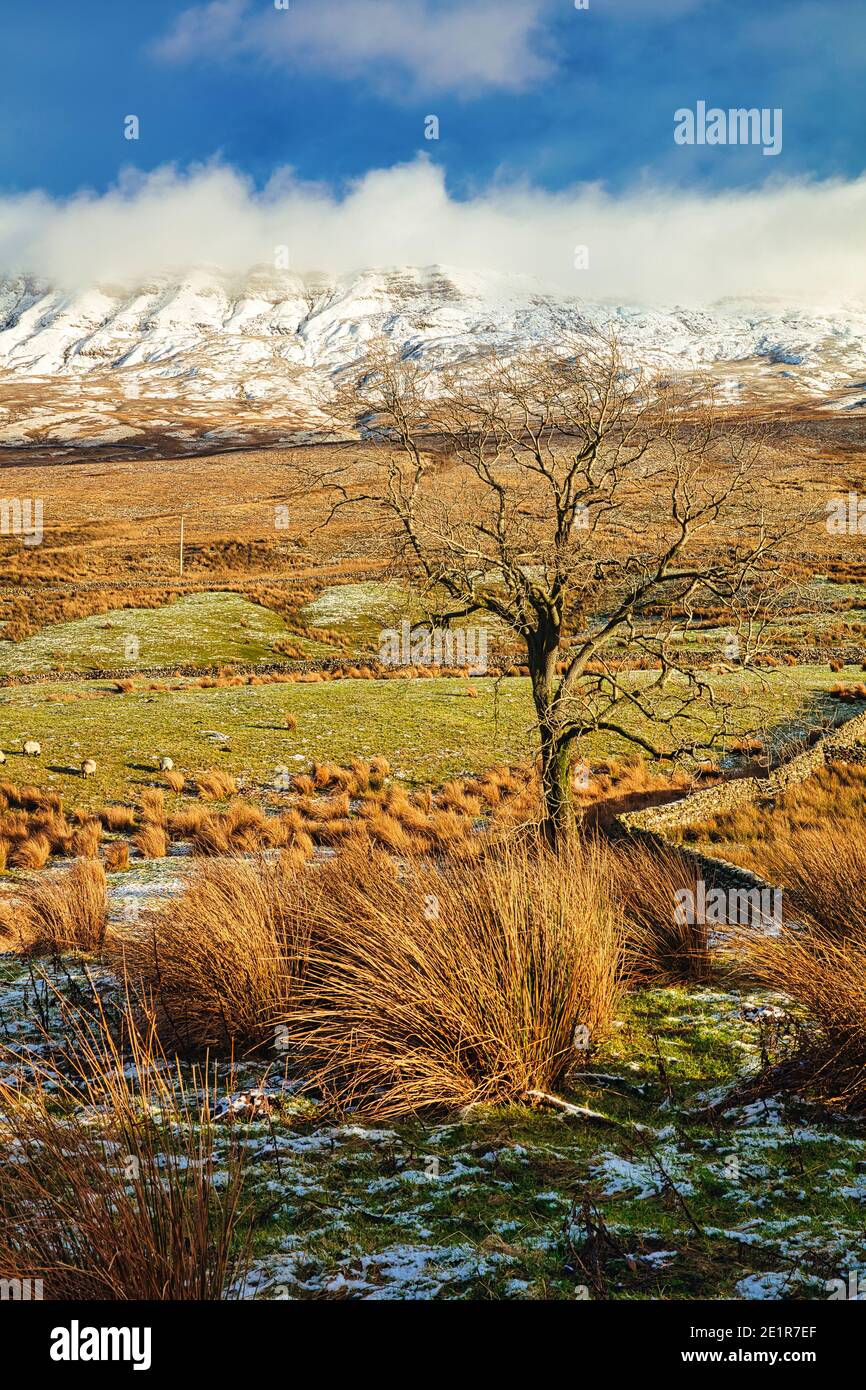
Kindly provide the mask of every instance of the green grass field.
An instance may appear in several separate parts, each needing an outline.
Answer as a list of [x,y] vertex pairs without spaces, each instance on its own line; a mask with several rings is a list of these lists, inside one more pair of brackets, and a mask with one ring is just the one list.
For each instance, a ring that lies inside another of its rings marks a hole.
[[[4,774],[11,779],[51,785],[81,804],[128,795],[127,785],[153,779],[157,757],[167,753],[180,771],[193,772],[217,764],[239,777],[251,789],[272,787],[281,769],[302,770],[313,759],[345,762],[353,757],[386,756],[396,773],[412,783],[440,783],[451,775],[478,772],[498,762],[517,763],[530,757],[534,750],[529,682],[523,678],[380,681],[350,680],[319,684],[269,685],[206,689],[188,686],[165,692],[141,689],[117,695],[107,682],[75,680],[11,687],[0,693],[0,747],[8,754]],[[823,707],[826,689],[839,679],[825,668],[799,667],[772,672],[748,694],[771,728],[791,732],[807,727]],[[581,753],[590,761],[630,751],[624,740],[602,734],[590,737]],[[19,750],[27,737],[42,742],[42,759],[24,759]],[[90,755],[98,762],[98,775],[84,782],[76,769]],[[719,685],[735,695],[744,682],[740,675],[720,678]],[[296,733],[284,728],[288,712],[299,721]],[[227,735],[227,744],[208,735]]]
[[196,664],[261,662],[279,658],[273,643],[284,637],[313,654],[333,655],[333,649],[295,637],[278,614],[233,593],[218,592],[189,595],[159,609],[130,608],[51,625],[17,644],[0,640],[0,674],[61,670],[80,671]]

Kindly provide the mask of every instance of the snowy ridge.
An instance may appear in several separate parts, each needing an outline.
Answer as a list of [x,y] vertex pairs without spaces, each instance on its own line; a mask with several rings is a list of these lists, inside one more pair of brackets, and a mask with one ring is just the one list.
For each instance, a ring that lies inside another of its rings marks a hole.
[[634,353],[671,366],[704,366],[713,371],[732,400],[750,394],[788,395],[845,409],[866,408],[866,305],[823,311],[767,302],[723,302],[706,309],[617,307],[561,298],[529,278],[435,267],[363,272],[335,279],[257,269],[239,281],[214,269],[196,269],[176,278],[160,277],[131,289],[104,285],[66,292],[29,277],[0,277],[0,444],[25,444],[56,439],[100,443],[170,426],[142,403],[176,402],[184,406],[174,421],[179,435],[194,436],[208,420],[207,405],[233,404],[231,421],[216,411],[212,423],[241,438],[246,425],[241,405],[255,405],[256,421],[282,424],[288,436],[311,422],[307,408],[317,384],[358,357],[368,339],[380,333],[434,355],[464,355],[493,344],[513,351],[546,338],[551,307],[571,309],[593,324],[615,323],[623,341]]

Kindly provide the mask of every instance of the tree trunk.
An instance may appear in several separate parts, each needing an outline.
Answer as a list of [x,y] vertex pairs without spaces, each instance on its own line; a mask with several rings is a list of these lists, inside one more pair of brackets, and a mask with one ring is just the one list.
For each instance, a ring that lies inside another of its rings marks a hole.
[[557,717],[556,662],[559,649],[560,620],[539,623],[537,631],[527,638],[527,658],[530,671],[540,742],[543,810],[542,835],[547,845],[554,851],[561,850],[573,834],[575,821],[570,775],[572,737],[564,732]]
[[540,727],[541,749],[543,813],[542,832],[546,844],[555,851],[563,848],[575,831],[575,817],[571,781],[571,739],[563,736],[547,726]]

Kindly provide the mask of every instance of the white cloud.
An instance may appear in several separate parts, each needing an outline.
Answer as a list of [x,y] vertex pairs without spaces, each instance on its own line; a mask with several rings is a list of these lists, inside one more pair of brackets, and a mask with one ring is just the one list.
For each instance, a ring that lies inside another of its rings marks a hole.
[[[285,170],[261,193],[230,167],[210,165],[183,172],[168,167],[147,175],[129,173],[109,192],[56,201],[40,193],[0,198],[0,271],[29,270],[62,285],[139,281],[153,274],[208,263],[239,274],[256,264],[274,265],[274,247],[288,244],[293,269],[339,274],[372,267],[439,264],[532,275],[560,290],[583,297],[651,303],[704,303],[735,295],[776,294],[796,303],[835,303],[866,296],[866,264],[862,252],[862,229],[866,222],[866,175],[854,181],[770,182],[762,190],[704,194],[647,188],[614,197],[594,184],[552,194],[523,183],[497,184],[462,202],[449,194],[440,168],[422,157],[410,164],[367,173],[340,197],[326,186],[301,183]],[[589,270],[574,269],[575,246],[589,248]]]
[[409,85],[427,93],[455,91],[470,96],[492,89],[519,91],[546,76],[551,61],[542,50],[538,24],[550,6],[550,0],[393,0],[292,0],[287,10],[251,5],[250,0],[218,0],[184,11],[154,49],[159,58],[175,62],[247,57],[277,65],[309,70],[342,79],[362,78],[393,90]]

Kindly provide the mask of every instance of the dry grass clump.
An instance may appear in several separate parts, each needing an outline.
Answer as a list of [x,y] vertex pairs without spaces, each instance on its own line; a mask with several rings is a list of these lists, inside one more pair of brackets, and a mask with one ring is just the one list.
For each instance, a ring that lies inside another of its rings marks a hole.
[[175,793],[182,793],[185,786],[185,778],[184,774],[176,770],[167,770],[163,775],[163,780],[167,788]]
[[168,852],[168,835],[164,826],[153,822],[145,822],[134,837],[132,842],[135,848],[144,859],[156,859],[165,857]]
[[58,811],[62,810],[62,799],[59,794],[30,784],[19,786],[4,780],[0,785],[0,810],[9,807],[32,811],[51,809]]
[[48,861],[51,853],[51,841],[43,832],[21,839],[17,840],[9,857],[9,863],[11,867],[27,869],[42,869]]
[[125,841],[114,841],[105,845],[103,852],[103,863],[107,872],[116,872],[126,870],[129,866],[129,844]]
[[70,869],[50,875],[26,886],[16,908],[16,920],[22,946],[30,954],[47,954],[58,955],[71,951],[93,952],[101,949],[105,941],[108,905],[105,873],[101,863],[87,859],[79,859]]
[[844,703],[852,703],[866,701],[866,685],[862,681],[851,684],[835,684],[829,691],[830,696]]
[[311,770],[311,776],[314,788],[318,791],[345,790],[354,787],[354,777],[352,771],[335,764],[326,762],[324,763],[313,763]]
[[291,1048],[311,1082],[341,1107],[356,1106],[371,1117],[392,1118],[429,1110],[519,1099],[532,1090],[555,1088],[582,1054],[576,1031],[585,1029],[591,1042],[605,1035],[619,996],[623,954],[623,931],[609,893],[604,859],[598,849],[586,844],[557,859],[543,852],[505,851],[496,863],[438,868],[419,858],[400,864],[384,853],[353,847],[315,874],[314,917],[301,989],[295,1007],[282,1015]]
[[276,862],[216,859],[202,866],[190,887],[153,917],[149,931],[114,945],[113,961],[135,987],[152,1000],[162,1037],[185,1051],[196,1052],[211,1048],[236,1048],[243,1052],[274,1045],[275,1027],[292,1007],[306,954],[308,923],[304,916],[305,880],[292,859],[282,855]]
[[70,852],[73,856],[78,857],[92,859],[97,856],[103,836],[103,830],[100,821],[96,819],[86,821],[75,829],[71,838]]
[[211,813],[200,806],[189,806],[170,815],[167,823],[171,838],[185,840],[191,837],[202,823]]
[[[792,924],[773,937],[744,932],[741,947],[742,965],[749,979],[789,997],[804,1022],[797,1030],[795,1047],[790,1056],[765,1078],[768,1084],[783,1085],[835,1106],[857,1111],[866,1110],[866,823],[825,820],[822,826],[804,829],[787,841],[777,840],[764,853],[776,880],[785,884],[788,921]],[[855,769],[848,769],[847,786],[856,785]]]
[[[101,1011],[95,1017],[78,1015],[69,1028],[72,1039],[59,1057],[54,1046],[27,1058],[36,1075],[19,1086],[5,1079],[0,1084],[0,1156],[5,1174],[0,1197],[0,1279],[42,1279],[45,1299],[56,1301],[208,1301],[225,1299],[245,1274],[249,1260],[248,1222],[242,1206],[243,1150],[233,1143],[220,1170],[214,1160],[215,1134],[207,1088],[201,1105],[179,1088],[177,1073],[159,1049],[151,1030],[125,1019],[126,1049],[120,1049]],[[21,1054],[2,1048],[3,1073],[15,1076]]]
[[95,813],[105,830],[114,833],[125,833],[134,830],[136,826],[136,817],[134,811],[126,806],[113,805],[100,808]]
[[825,822],[824,826],[801,831],[792,842],[777,842],[766,849],[764,860],[775,880],[785,885],[789,917],[809,922],[840,938],[866,939],[866,822],[860,822],[856,828],[847,827],[842,834],[834,822]]
[[677,895],[685,891],[696,901],[699,871],[694,861],[678,850],[650,847],[637,841],[619,843],[610,852],[609,861],[613,884],[629,929],[629,973],[632,979],[648,984],[679,980],[704,981],[710,977],[712,964],[707,923],[685,921],[686,914],[676,909],[682,901]]
[[200,799],[205,801],[224,800],[238,792],[235,778],[220,768],[213,768],[195,776],[194,781],[196,792]]
[[417,855],[397,860],[381,850],[351,843],[333,861],[302,874],[285,854],[277,861],[217,858],[203,867],[186,893],[163,908],[146,931],[114,943],[112,958],[136,989],[152,1000],[162,1037],[185,1052],[230,1048],[248,1052],[272,1046],[279,1037],[306,1085],[323,1091],[338,1109],[356,1105],[371,1116],[391,1117],[488,1101],[508,1101],[557,1086],[584,1052],[584,1039],[599,1040],[612,1022],[625,966],[624,932],[602,849],[585,843],[559,859],[511,847],[494,862],[438,866]]
[[204,816],[190,833],[190,839],[194,852],[205,855],[215,855],[254,852],[269,848],[276,848],[286,845],[291,837],[289,827],[282,818],[268,817],[256,806],[240,800],[233,800],[225,812]]
[[140,790],[138,800],[143,821],[160,825],[164,825],[166,820],[165,803],[165,794],[162,787],[146,787]]
[[815,922],[784,930],[776,937],[749,933],[742,946],[742,965],[750,981],[788,996],[806,1020],[798,1029],[796,1045],[790,1056],[761,1079],[774,1089],[783,1087],[844,1109],[859,1111],[866,1109],[866,931],[862,919],[858,933],[839,933]]

